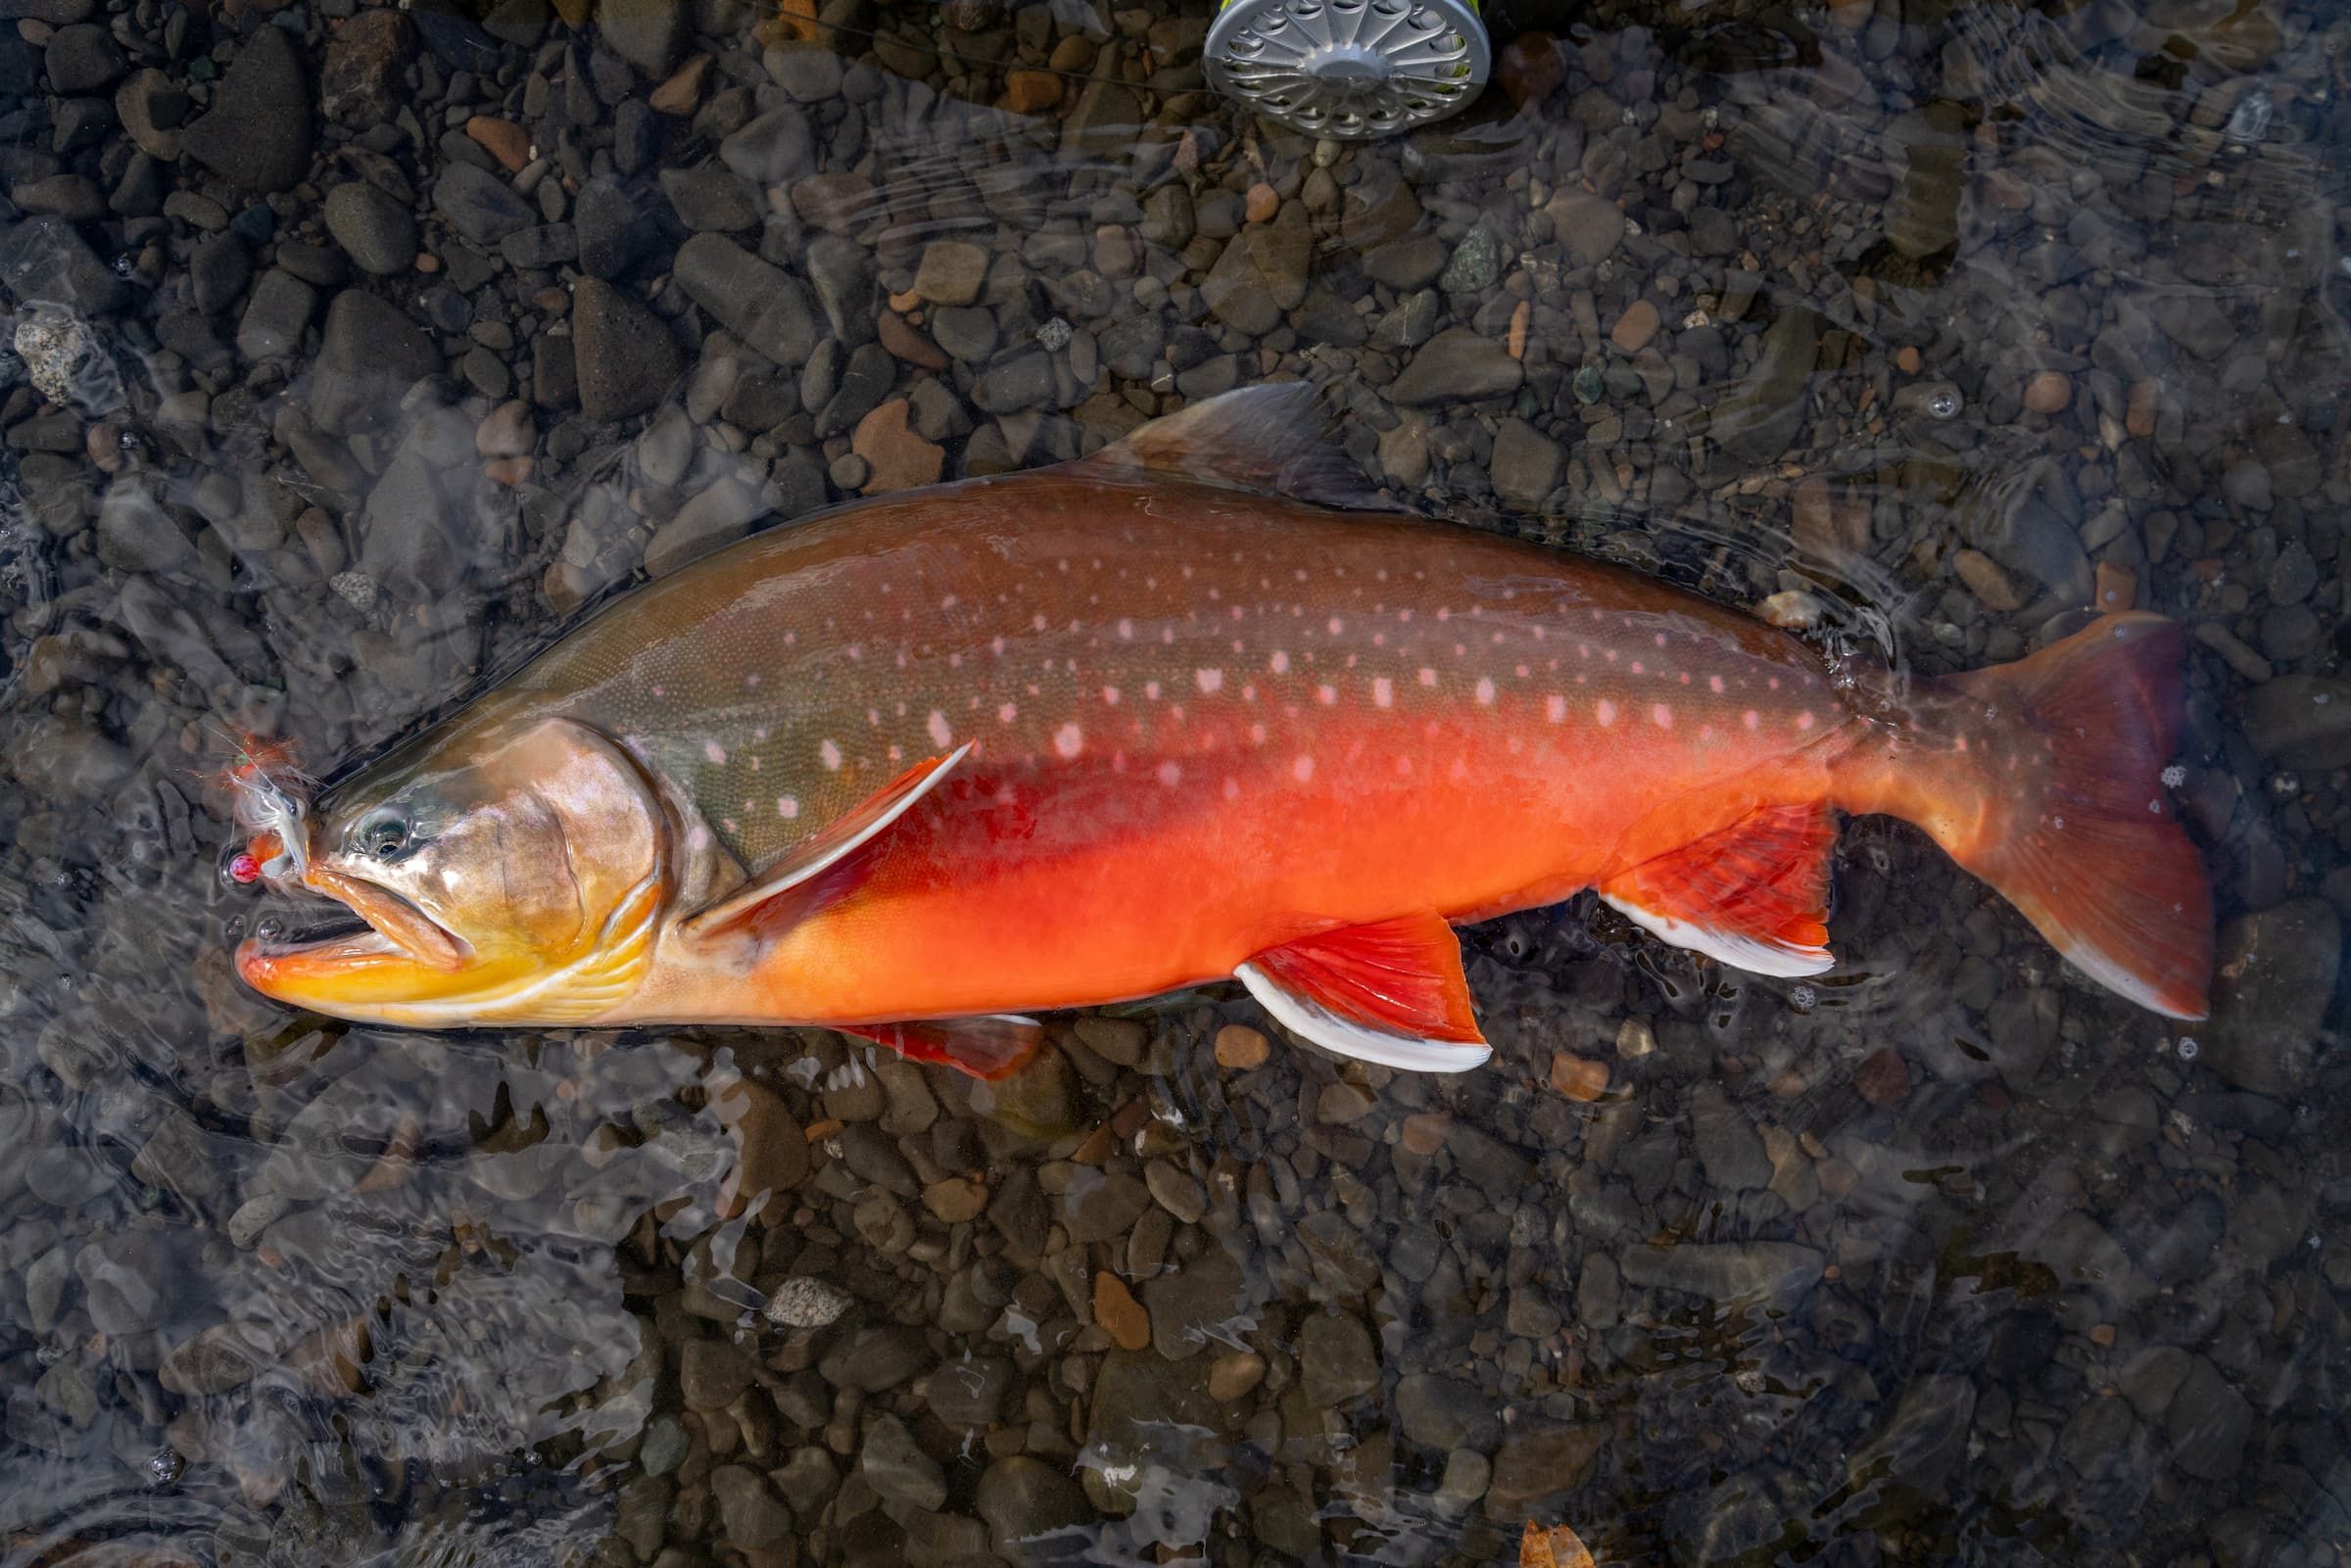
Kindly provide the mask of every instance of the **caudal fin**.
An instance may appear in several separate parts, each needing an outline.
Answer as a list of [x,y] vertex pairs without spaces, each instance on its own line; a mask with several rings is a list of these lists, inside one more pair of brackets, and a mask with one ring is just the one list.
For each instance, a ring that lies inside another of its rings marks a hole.
[[2153,1011],[2183,1020],[2205,1018],[2213,959],[2211,889],[2201,857],[2176,820],[2162,777],[2178,745],[2183,700],[2183,637],[2175,622],[2144,612],[2110,616],[2018,662],[1949,678],[1941,689],[1958,699],[1954,721],[1979,738],[1965,760],[1945,752],[1943,763],[1975,775],[1986,806],[1966,830],[1946,837],[1936,824],[1926,824],[1959,863],[2002,893],[2072,963],[2106,987]]

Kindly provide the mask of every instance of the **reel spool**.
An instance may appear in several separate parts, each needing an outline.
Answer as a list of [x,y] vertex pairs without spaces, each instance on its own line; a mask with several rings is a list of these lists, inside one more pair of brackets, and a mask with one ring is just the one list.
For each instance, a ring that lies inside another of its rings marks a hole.
[[1211,87],[1265,117],[1319,138],[1364,139],[1410,128],[1458,113],[1476,98],[1490,73],[1492,49],[1474,0],[1225,0],[1208,34],[1204,52],[1205,74]]

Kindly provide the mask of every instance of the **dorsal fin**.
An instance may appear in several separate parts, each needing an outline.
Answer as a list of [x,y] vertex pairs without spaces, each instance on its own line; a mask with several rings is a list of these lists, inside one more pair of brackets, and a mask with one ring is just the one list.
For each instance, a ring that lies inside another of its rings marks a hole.
[[1333,507],[1392,511],[1401,509],[1380,495],[1334,438],[1335,412],[1309,382],[1270,383],[1223,393],[1149,422],[1070,467],[1131,476],[1149,474],[1179,475],[1194,481],[1281,496]]

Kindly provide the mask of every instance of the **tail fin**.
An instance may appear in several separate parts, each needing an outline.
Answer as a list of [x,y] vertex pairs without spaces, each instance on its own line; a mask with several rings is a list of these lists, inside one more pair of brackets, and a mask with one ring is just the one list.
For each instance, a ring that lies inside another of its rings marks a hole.
[[2153,1011],[2183,1020],[2205,1018],[2213,959],[2212,894],[2202,859],[2176,820],[2161,777],[2177,746],[2183,703],[2183,636],[2176,623],[2144,612],[2110,616],[2019,661],[1950,678],[1940,689],[1957,701],[1960,722],[1988,742],[1969,749],[1989,808],[1954,841],[1925,823],[1955,860],[2008,898],[2063,956],[2107,988]]

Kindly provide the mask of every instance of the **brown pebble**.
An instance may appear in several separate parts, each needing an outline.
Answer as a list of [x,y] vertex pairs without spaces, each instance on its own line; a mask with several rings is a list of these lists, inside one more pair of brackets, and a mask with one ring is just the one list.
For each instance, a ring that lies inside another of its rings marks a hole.
[[416,270],[429,275],[439,272],[442,264],[440,259],[432,253],[420,253],[413,263]]
[[974,1176],[948,1177],[924,1187],[922,1198],[925,1207],[940,1223],[951,1224],[966,1222],[976,1217],[984,1209],[988,1195],[985,1185]]
[[2094,605],[2101,613],[2117,613],[2135,608],[2137,580],[2135,571],[2114,562],[2099,563],[2095,571]]
[[1095,1276],[1093,1299],[1094,1318],[1121,1348],[1132,1352],[1147,1349],[1151,1342],[1150,1318],[1147,1311],[1134,1298],[1125,1283],[1109,1271],[1100,1271]]
[[1531,302],[1521,299],[1513,309],[1509,324],[1505,350],[1512,359],[1523,359],[1531,317]]
[[853,452],[867,461],[870,471],[862,489],[868,494],[916,488],[937,482],[943,466],[944,450],[922,437],[909,426],[909,402],[900,398],[888,401],[870,411],[857,425],[850,444]]
[[1566,68],[1559,41],[1551,33],[1531,30],[1517,33],[1502,50],[1494,65],[1493,77],[1515,109],[1539,104],[1565,81]]
[[1529,1519],[1523,1527],[1518,1559],[1519,1568],[1594,1568],[1594,1559],[1589,1549],[1573,1529],[1565,1525],[1541,1526]]
[[1895,361],[1898,370],[1907,375],[1917,375],[1923,366],[1923,359],[1919,350],[1913,346],[1905,346],[1896,352]]
[[948,356],[927,336],[896,312],[886,311],[877,319],[877,336],[883,348],[900,361],[935,371],[946,370],[950,362]]
[[1649,344],[1658,329],[1660,318],[1657,308],[1646,299],[1638,299],[1621,313],[1609,332],[1610,342],[1622,353],[1629,356],[1637,353]]
[[512,488],[526,482],[534,471],[535,464],[533,457],[518,455],[494,459],[484,464],[484,475],[503,487]]
[[1260,181],[1250,186],[1245,199],[1246,219],[1253,223],[1270,222],[1277,214],[1280,204],[1278,196],[1270,184]]
[[1270,1057],[1270,1042],[1261,1031],[1243,1024],[1228,1024],[1219,1030],[1214,1041],[1214,1055],[1219,1066],[1231,1070],[1252,1070],[1265,1065]]
[[512,121],[491,117],[475,116],[468,120],[465,128],[468,136],[489,151],[498,162],[510,172],[518,171],[530,162],[531,148],[529,133],[523,126]]
[[1971,548],[1962,548],[1953,555],[1953,569],[1976,598],[1988,608],[1999,612],[2011,612],[2021,608],[2026,601],[2006,572],[1987,555]]
[[921,295],[910,290],[902,293],[895,293],[887,297],[887,303],[891,310],[903,314],[918,309],[924,302]]
[[1907,1098],[1911,1084],[1909,1071],[1899,1052],[1891,1046],[1869,1054],[1854,1069],[1852,1082],[1855,1089],[1866,1102],[1881,1109],[1894,1109]]
[[1034,114],[1054,107],[1060,102],[1064,91],[1061,77],[1052,71],[1032,70],[1017,70],[1007,73],[1004,107],[1012,113]]
[[2087,1336],[2092,1344],[2100,1348],[2110,1348],[2116,1343],[2118,1335],[2116,1326],[2112,1323],[2102,1322],[2091,1326]]
[[1551,1080],[1553,1087],[1567,1098],[1580,1103],[1595,1103],[1607,1092],[1609,1071],[1605,1064],[1566,1053],[1556,1053],[1551,1068]]
[[1220,1355],[1211,1363],[1206,1384],[1210,1398],[1220,1403],[1229,1403],[1247,1395],[1263,1380],[1267,1370],[1267,1362],[1255,1353],[1233,1352]]
[[2039,372],[2028,383],[2023,397],[2024,406],[2035,412],[2050,416],[2060,412],[2070,405],[2072,396],[2072,382],[2064,372],[2051,369]]
[[1415,1113],[1405,1117],[1400,1128],[1400,1141],[1408,1152],[1425,1158],[1434,1156],[1445,1144],[1452,1117],[1443,1113]]
[[2154,434],[2159,409],[2160,384],[2152,378],[2144,378],[2134,383],[2128,392],[2125,424],[2125,428],[2131,436],[2143,439]]
[[1340,1080],[1326,1085],[1319,1093],[1317,1108],[1318,1120],[1325,1124],[1340,1124],[1352,1122],[1368,1114],[1375,1102],[1370,1094],[1355,1084]]
[[702,52],[688,61],[650,93],[647,99],[648,107],[658,113],[678,117],[692,116],[698,104],[702,79],[712,61],[711,55]]

